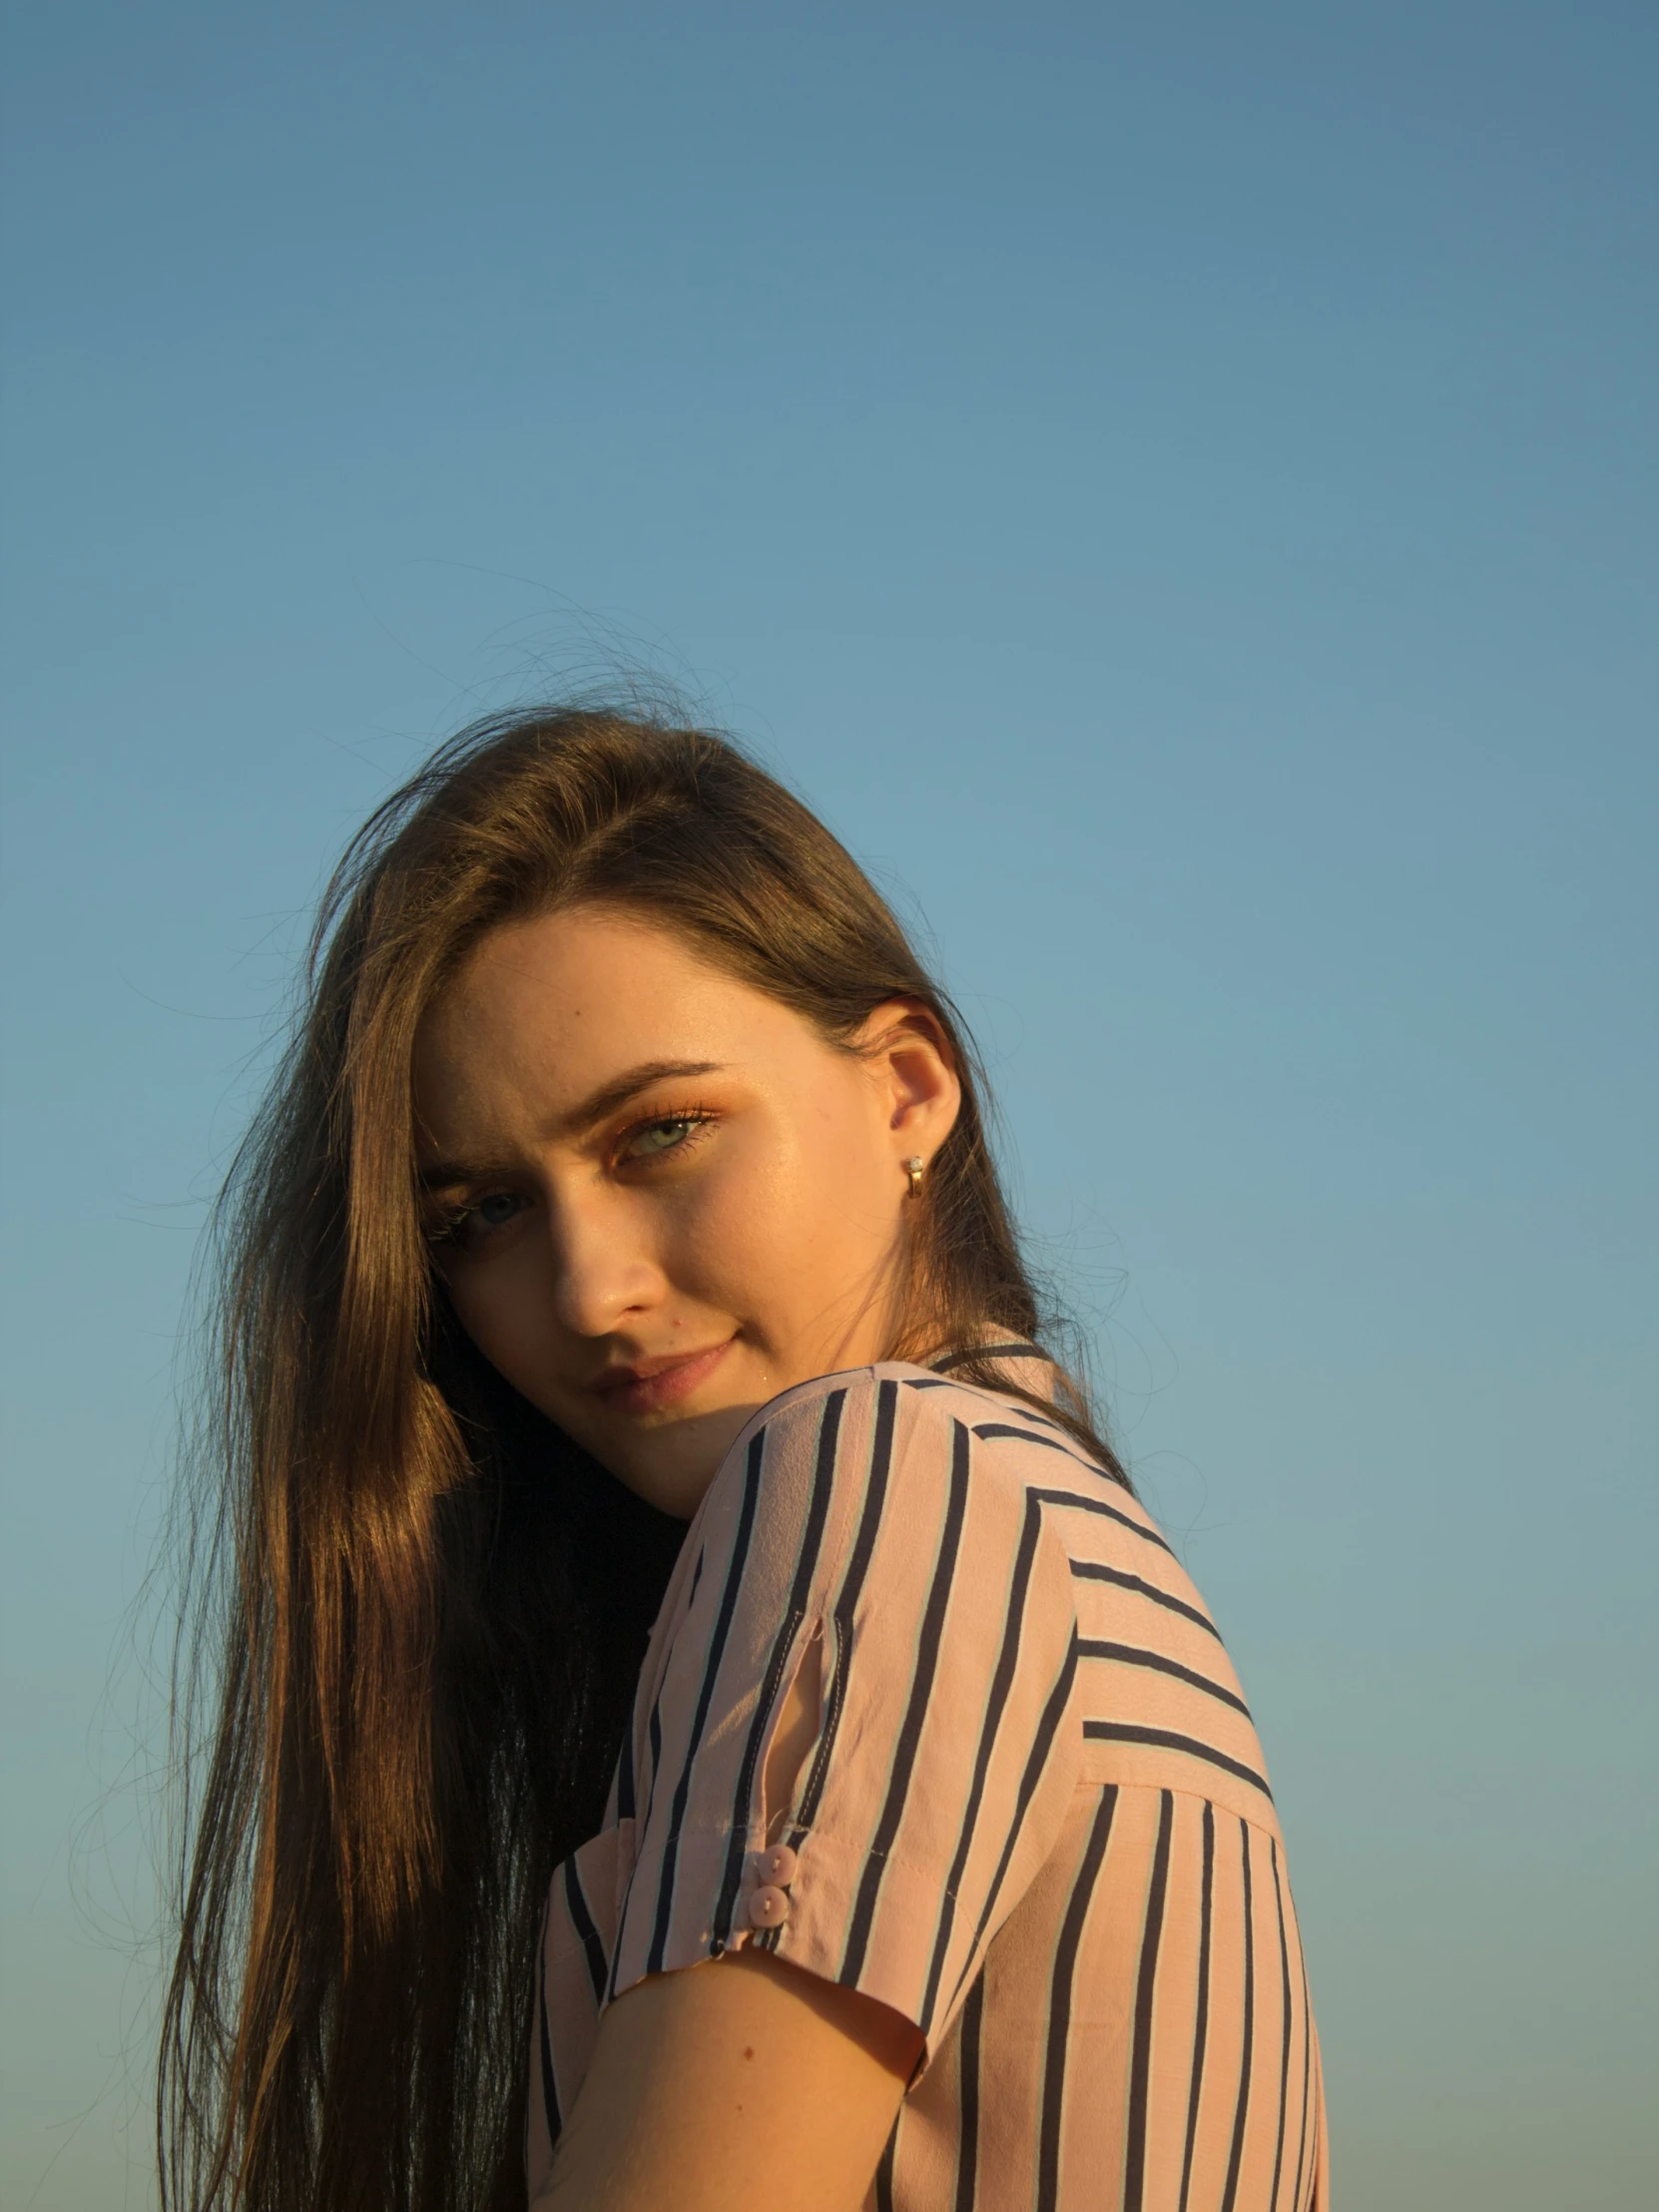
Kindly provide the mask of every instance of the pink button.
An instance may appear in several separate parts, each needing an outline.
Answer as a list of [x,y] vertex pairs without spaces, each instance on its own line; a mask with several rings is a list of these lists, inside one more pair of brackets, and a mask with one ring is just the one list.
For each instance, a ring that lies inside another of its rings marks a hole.
[[790,1900],[783,1889],[770,1885],[763,1885],[754,1892],[749,1903],[749,1915],[752,1927],[768,1929],[780,1926],[789,1918]]
[[758,1855],[757,1873],[764,1883],[787,1887],[794,1879],[798,1870],[797,1854],[789,1846],[777,1846]]

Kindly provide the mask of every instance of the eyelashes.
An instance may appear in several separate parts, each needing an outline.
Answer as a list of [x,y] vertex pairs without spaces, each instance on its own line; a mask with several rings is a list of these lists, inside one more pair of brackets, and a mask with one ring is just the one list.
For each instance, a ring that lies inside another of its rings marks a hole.
[[[428,1245],[434,1247],[453,1247],[463,1251],[476,1250],[480,1243],[516,1218],[526,1202],[515,1193],[492,1193],[466,1205],[446,1208],[427,1224],[424,1232]],[[490,1210],[510,1206],[511,1212],[490,1219]]]
[[[690,1106],[639,1120],[623,1131],[610,1152],[611,1171],[650,1171],[655,1163],[682,1158],[697,1146],[710,1126],[719,1118],[713,1110],[700,1106]],[[499,1190],[437,1211],[423,1231],[428,1245],[474,1253],[521,1217],[532,1202],[517,1192]]]
[[[615,1157],[618,1165],[634,1165],[684,1152],[692,1146],[715,1117],[706,1109],[695,1108],[650,1118],[636,1124],[622,1135]],[[651,1139],[666,1133],[671,1140],[660,1145],[652,1144]]]

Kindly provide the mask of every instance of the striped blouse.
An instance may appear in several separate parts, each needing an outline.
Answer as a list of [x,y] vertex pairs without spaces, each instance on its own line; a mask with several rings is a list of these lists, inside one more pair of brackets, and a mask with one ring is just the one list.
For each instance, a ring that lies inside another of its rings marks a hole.
[[[604,1829],[554,1874],[534,2023],[527,2170],[531,2197],[545,2183],[559,2129],[579,2090],[605,2004],[640,1980],[751,1943],[891,2006],[921,2029],[925,2046],[865,2203],[878,2212],[1326,2212],[1329,2185],[1320,2056],[1279,1827],[1250,1713],[1204,1604],[1143,1507],[1030,1406],[901,1363],[815,1380],[771,1401],[737,1441],[692,1521],[649,1646]],[[764,1803],[768,1745],[797,1671],[820,1667],[820,1730],[784,1807]]]

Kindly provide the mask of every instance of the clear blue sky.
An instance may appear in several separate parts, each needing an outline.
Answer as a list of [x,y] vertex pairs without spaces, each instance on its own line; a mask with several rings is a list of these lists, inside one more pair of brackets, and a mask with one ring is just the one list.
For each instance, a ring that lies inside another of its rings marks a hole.
[[138,1690],[117,1636],[153,1536],[192,1232],[246,1112],[305,909],[325,863],[376,797],[457,721],[630,657],[667,672],[774,761],[921,919],[994,1064],[1027,1217],[1095,1327],[1120,1436],[1236,1648],[1282,1800],[1327,2046],[1342,2212],[1625,2212],[1655,2185],[1652,1685],[1655,991],[1655,13],[1611,0],[1388,0],[1386,5],[58,5],[10,10],[6,302],[6,1404],[5,2076],[0,2195],[20,2212],[147,2206],[143,1806],[120,1782]]

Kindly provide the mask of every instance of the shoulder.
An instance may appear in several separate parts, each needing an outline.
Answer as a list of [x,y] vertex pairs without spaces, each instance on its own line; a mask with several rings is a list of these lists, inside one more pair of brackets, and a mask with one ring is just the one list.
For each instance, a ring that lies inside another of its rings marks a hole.
[[1102,1516],[1123,1532],[1161,1544],[1142,1508],[1087,1455],[1063,1427],[1021,1402],[906,1363],[890,1361],[820,1377],[792,1388],[759,1409],[730,1451],[707,1503],[703,1541],[712,1554],[738,1553],[753,1564],[770,1558],[780,1572],[812,1557],[821,1573],[879,1588],[893,1562],[917,1564],[933,1539],[990,1569],[1000,1554],[1012,1562],[1030,1548],[1053,1554],[1059,1565],[1077,1549],[1069,1524]]
[[[633,1734],[631,1785],[643,1826],[614,1986],[715,1952],[742,1932],[745,1869],[784,1815],[782,1839],[798,1860],[786,1927],[761,1932],[787,1958],[876,1996],[930,2033],[949,2015],[997,1926],[1041,1863],[1078,1776],[1084,1742],[1073,1704],[1080,1657],[1069,1559],[1007,1438],[974,1436],[1010,1409],[1001,1399],[898,1363],[815,1378],[762,1406],[734,1443],[692,1538],[678,1597],[642,1673]],[[818,1683],[821,1721],[810,1759],[772,1803],[774,1733],[791,1684],[804,1674]]]
[[[1022,1401],[906,1362],[893,1361],[861,1366],[811,1379],[783,1391],[756,1410],[728,1452],[722,1475],[740,1465],[764,1435],[772,1445],[822,1431],[827,1415],[837,1434],[862,1435],[880,1420],[919,1438],[947,1436],[953,1426],[964,1426],[980,1441],[1061,1451],[1100,1480],[1112,1480],[1059,1423]],[[994,1456],[1007,1460],[1005,1449]]]
[[919,1487],[947,1483],[958,1431],[967,1432],[939,1399],[975,1397],[979,1393],[921,1388],[925,1373],[903,1364],[885,1363],[824,1375],[794,1386],[758,1408],[728,1451],[699,1515],[702,1541],[719,1543],[724,1535],[750,1549],[801,1540],[828,1559],[841,1553],[860,1519],[881,1515],[897,1489],[913,1504]]
[[915,1561],[935,1535],[992,1573],[1000,1557],[1015,1565],[1028,1552],[1048,1555],[1044,1576],[1143,1577],[1154,1570],[1185,1608],[1201,1605],[1153,1518],[1061,1425],[1022,1401],[904,1363],[866,1365],[803,1382],[758,1408],[731,1448],[697,1516],[689,1549],[702,1576],[724,1584],[729,1567],[752,1591],[793,1604],[822,1600],[825,1582],[850,1575],[853,1586],[881,1587],[886,1563]]
[[747,1489],[778,1502],[804,1487],[828,1482],[836,1488],[902,1467],[907,1483],[942,1472],[964,1448],[972,1457],[976,1482],[1042,1492],[1045,1502],[1094,1510],[1148,1535],[1156,1534],[1150,1515],[1063,1425],[1022,1400],[904,1362],[881,1362],[822,1376],[795,1385],[757,1409],[726,1455],[714,1486],[732,1510]]
[[962,1450],[971,1450],[980,1480],[1021,1482],[1058,1471],[1057,1453],[1072,1460],[1080,1477],[1108,1481],[1055,1422],[994,1393],[903,1362],[882,1362],[818,1377],[784,1391],[757,1410],[727,1453],[714,1485],[732,1507],[747,1491],[776,1504],[807,1487],[880,1484],[902,1468],[907,1483],[945,1474]]
[[[979,1507],[998,1497],[1016,1519],[1028,1484],[1015,1439],[996,1432],[1011,1423],[1011,1407],[991,1394],[897,1362],[862,1366],[805,1381],[760,1406],[732,1444],[693,1522],[691,1550],[707,1569],[727,1559],[741,1560],[745,1577],[794,1575],[809,1557],[820,1575],[902,1528],[912,1542],[929,1518],[943,1516],[968,1479]],[[1026,1448],[1046,1460],[1053,1456],[1033,1441]]]
[[[714,1485],[731,1493],[759,1480],[772,1492],[827,1476],[843,1479],[872,1459],[885,1460],[899,1447],[927,1450],[949,1434],[945,1410],[925,1387],[926,1372],[901,1363],[883,1363],[834,1372],[797,1384],[758,1408],[728,1451]],[[941,1391],[957,1396],[977,1396],[981,1393],[958,1391],[938,1379]]]

